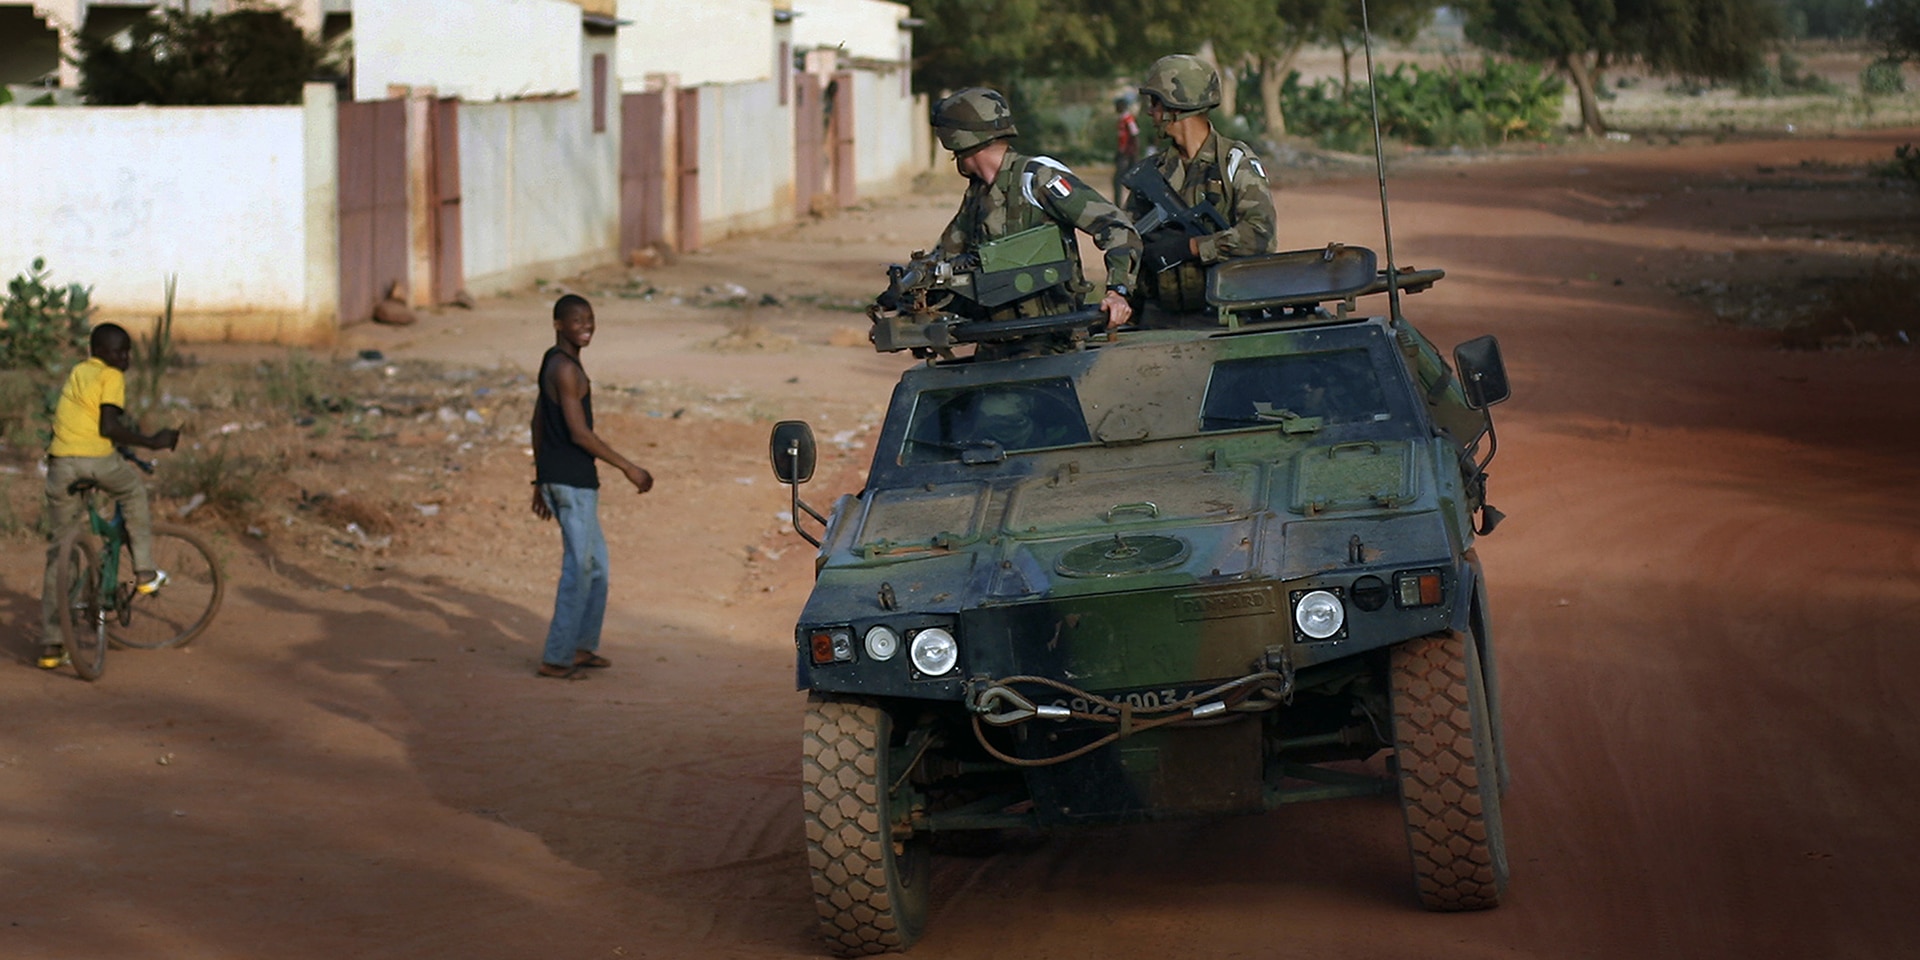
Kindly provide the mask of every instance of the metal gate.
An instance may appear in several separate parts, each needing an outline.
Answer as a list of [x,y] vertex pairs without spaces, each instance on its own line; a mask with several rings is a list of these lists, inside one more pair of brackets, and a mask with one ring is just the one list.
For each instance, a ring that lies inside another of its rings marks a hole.
[[850,206],[856,201],[855,178],[855,137],[854,76],[852,72],[843,71],[834,74],[832,114],[832,166],[834,178],[832,186],[836,204],[842,207]]
[[377,304],[396,283],[406,280],[409,271],[405,101],[393,100],[341,103],[338,108],[339,321],[343,326],[370,320]]
[[464,286],[463,242],[462,237],[460,163],[458,136],[458,100],[440,99],[431,106],[429,131],[431,164],[428,179],[432,200],[430,226],[431,232],[431,299],[435,304],[451,303],[460,295]]
[[823,93],[819,77],[810,73],[799,73],[794,76],[795,150],[795,192],[796,214],[803,217],[812,214],[816,195],[821,193],[825,165],[822,153],[825,117],[823,109]]
[[628,263],[634,252],[665,241],[665,172],[663,151],[665,94],[660,92],[624,95],[621,101],[622,118],[620,154],[620,256]]
[[678,199],[677,222],[680,251],[692,251],[700,246],[699,164],[699,88],[686,88],[678,91],[675,110],[678,157]]

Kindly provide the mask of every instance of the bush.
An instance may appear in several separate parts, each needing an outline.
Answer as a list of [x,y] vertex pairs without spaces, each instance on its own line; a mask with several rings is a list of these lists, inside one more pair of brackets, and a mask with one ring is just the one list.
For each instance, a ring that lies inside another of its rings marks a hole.
[[1905,89],[1900,62],[1892,59],[1881,59],[1869,64],[1860,74],[1860,86],[1863,94],[1869,96],[1888,96],[1903,93]]
[[[1425,147],[1477,147],[1517,140],[1537,140],[1550,136],[1558,122],[1564,82],[1532,64],[1486,61],[1476,73],[1454,68],[1429,70],[1403,65],[1377,78],[1381,134]],[[1355,84],[1342,95],[1338,82],[1328,78],[1303,88],[1296,71],[1282,87],[1283,105],[1291,130],[1314,138],[1327,148],[1356,152],[1366,151],[1372,141],[1370,92],[1365,84]]]
[[75,283],[62,287],[49,284],[44,258],[35,258],[29,270],[9,282],[6,300],[0,303],[0,369],[53,369],[84,355],[93,308],[90,302],[91,288]]
[[124,44],[109,37],[80,37],[81,93],[88,103],[99,105],[256,105],[300,103],[303,83],[317,77],[325,52],[279,10],[240,10],[218,15],[172,9],[134,23]]
[[1920,149],[1916,149],[1912,142],[1895,147],[1893,159],[1875,170],[1882,176],[1920,183]]
[[183,448],[161,461],[155,487],[161,495],[185,500],[197,494],[204,495],[206,504],[229,516],[240,516],[260,499],[260,490],[268,465],[262,459],[230,451],[225,438],[200,448]]
[[1753,72],[1738,81],[1740,95],[1750,97],[1776,97],[1796,95],[1817,95],[1838,93],[1838,88],[1825,78],[1803,71],[1801,61],[1790,53],[1781,50],[1772,64],[1763,63]]

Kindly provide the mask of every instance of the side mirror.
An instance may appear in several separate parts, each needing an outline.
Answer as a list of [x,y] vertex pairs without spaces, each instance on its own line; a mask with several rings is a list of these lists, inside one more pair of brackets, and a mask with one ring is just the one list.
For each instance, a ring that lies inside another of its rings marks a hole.
[[1510,387],[1497,340],[1493,335],[1487,335],[1459,344],[1454,351],[1454,358],[1467,405],[1474,409],[1484,409],[1505,401],[1510,397]]
[[816,445],[809,424],[804,421],[781,421],[776,424],[771,432],[770,455],[773,472],[779,482],[790,485],[804,483],[812,478],[816,460]]

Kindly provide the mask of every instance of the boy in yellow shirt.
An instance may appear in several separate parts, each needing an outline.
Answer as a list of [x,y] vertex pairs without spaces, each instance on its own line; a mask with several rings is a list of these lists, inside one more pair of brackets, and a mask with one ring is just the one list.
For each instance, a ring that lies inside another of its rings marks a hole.
[[[114,323],[96,325],[90,336],[90,358],[73,368],[59,397],[54,416],[54,436],[48,452],[48,470],[45,491],[48,528],[55,545],[62,534],[84,519],[84,503],[67,488],[77,480],[90,479],[122,506],[140,592],[153,593],[166,583],[166,573],[155,568],[152,557],[151,520],[146,489],[129,461],[115,451],[116,444],[154,449],[175,449],[179,431],[168,428],[149,435],[139,433],[137,423],[125,414],[125,372],[131,365],[132,340],[125,330]],[[59,667],[65,654],[60,645],[63,599],[56,595],[57,555],[50,544],[42,596],[43,644],[39,665],[46,668]]]

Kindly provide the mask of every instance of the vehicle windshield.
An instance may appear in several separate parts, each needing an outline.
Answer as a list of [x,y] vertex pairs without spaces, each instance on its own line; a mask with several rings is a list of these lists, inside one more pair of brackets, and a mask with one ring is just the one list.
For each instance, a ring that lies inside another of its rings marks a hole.
[[1020,451],[1088,443],[1091,437],[1071,381],[1065,377],[1034,381],[990,384],[956,389],[925,391],[918,396],[899,461],[904,465],[947,462],[991,462]]
[[1391,419],[1388,404],[1368,351],[1362,348],[1327,352],[1263,357],[1221,361],[1213,366],[1202,411],[1202,431],[1218,431],[1268,425],[1310,430],[1326,424],[1369,422]]

